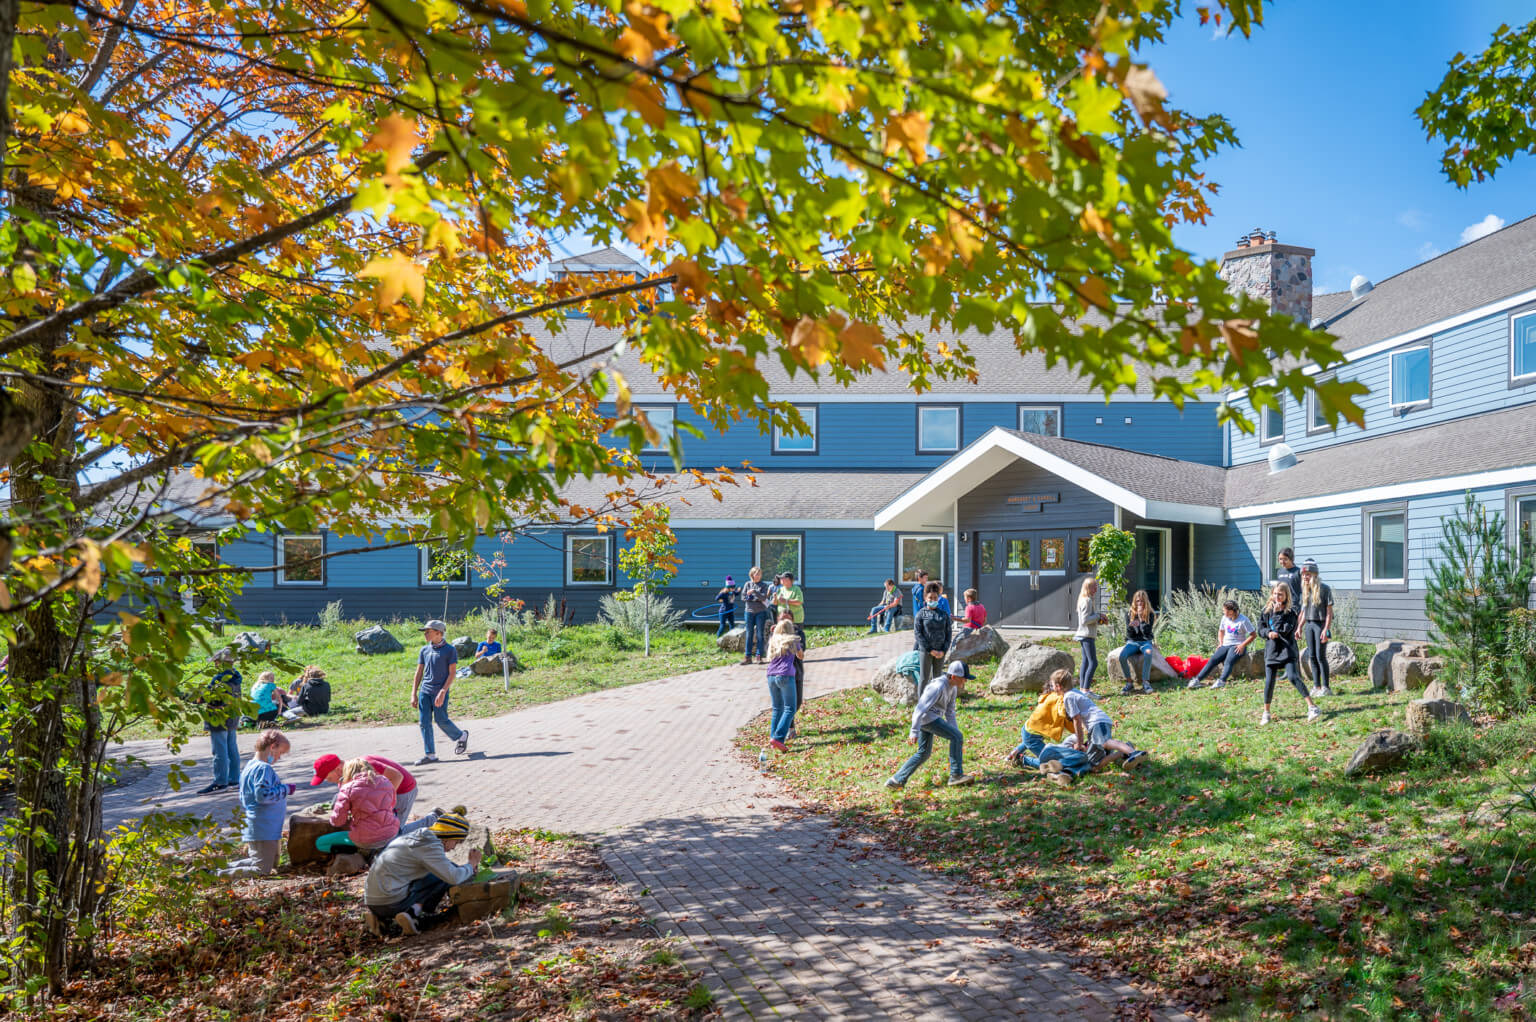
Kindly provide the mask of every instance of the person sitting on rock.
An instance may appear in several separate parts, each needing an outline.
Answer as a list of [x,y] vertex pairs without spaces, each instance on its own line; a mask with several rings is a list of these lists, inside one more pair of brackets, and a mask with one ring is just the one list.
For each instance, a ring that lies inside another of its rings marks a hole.
[[498,640],[498,632],[494,629],[488,629],[484,640],[477,645],[475,652],[476,659],[496,656],[502,653],[503,649]]
[[979,591],[971,587],[963,592],[964,608],[962,615],[954,620],[962,623],[961,635],[966,635],[985,626],[987,619],[986,609],[979,601]]
[[308,665],[291,689],[290,703],[289,708],[283,712],[283,718],[293,720],[302,717],[323,715],[329,711],[331,692],[325,670],[316,665]]
[[366,879],[364,894],[367,928],[376,936],[384,936],[386,927],[411,936],[447,922],[454,914],[452,909],[437,912],[437,907],[451,886],[467,883],[477,872],[482,856],[479,848],[469,850],[467,864],[459,865],[449,859],[448,854],[468,836],[470,827],[464,806],[455,806],[451,811],[441,814],[431,826],[396,838],[375,857]]

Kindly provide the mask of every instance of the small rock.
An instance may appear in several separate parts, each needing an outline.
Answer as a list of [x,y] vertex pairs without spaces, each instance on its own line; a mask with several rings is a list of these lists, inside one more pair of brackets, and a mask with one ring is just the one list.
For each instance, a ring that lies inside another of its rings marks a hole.
[[1075,672],[1075,660],[1069,653],[1022,639],[1003,658],[989,686],[989,691],[995,695],[1009,695],[1024,692],[1039,692],[1043,689],[1051,674],[1060,669]]
[[[1353,649],[1347,642],[1329,641],[1325,652],[1330,679],[1354,674],[1357,666],[1357,659]],[[1313,680],[1310,660],[1303,650],[1301,658],[1301,672],[1309,682]]]
[[914,706],[918,698],[918,676],[914,673],[906,673],[897,666],[903,662],[904,657],[898,657],[886,663],[875,673],[870,682],[870,687],[882,697],[886,703],[895,706]]
[[404,652],[404,646],[383,626],[375,625],[356,633],[354,637],[357,653],[367,655],[377,655]]
[[1444,662],[1441,658],[1427,657],[1410,657],[1400,654],[1392,659],[1390,688],[1394,691],[1415,691],[1425,688],[1430,682],[1435,680],[1444,667]]
[[1419,698],[1426,701],[1445,700],[1450,700],[1450,695],[1445,684],[1437,679],[1428,684]]
[[744,625],[738,625],[718,636],[716,642],[718,649],[728,652],[741,653],[745,651],[746,639],[746,629]]
[[368,869],[368,864],[361,854],[355,853],[340,853],[335,855],[327,869],[327,875],[332,877],[352,875],[363,872]]
[[470,665],[472,673],[477,676],[501,676],[503,672],[503,662],[507,664],[507,670],[512,673],[522,672],[525,668],[517,659],[514,654],[508,651],[495,656],[477,658]]
[[946,662],[958,659],[970,664],[989,662],[1005,655],[1009,649],[1007,641],[988,625],[963,635],[958,630],[944,658]]
[[1406,708],[1406,726],[1408,733],[1416,736],[1426,734],[1436,723],[1453,722],[1470,724],[1470,717],[1464,707],[1453,701],[1446,699],[1419,699],[1409,702]]
[[248,631],[242,631],[233,637],[232,644],[248,651],[265,653],[270,652],[272,643],[256,632]]
[[1393,639],[1379,642],[1368,666],[1368,674],[1374,691],[1380,691],[1389,688],[1391,681],[1391,662],[1408,644],[1407,640]]
[[1346,776],[1377,772],[1397,767],[1417,746],[1417,740],[1412,736],[1395,730],[1383,729],[1372,733],[1356,750],[1345,769]]
[[451,641],[460,661],[470,660],[474,657],[478,644],[474,639],[468,636],[462,636]]

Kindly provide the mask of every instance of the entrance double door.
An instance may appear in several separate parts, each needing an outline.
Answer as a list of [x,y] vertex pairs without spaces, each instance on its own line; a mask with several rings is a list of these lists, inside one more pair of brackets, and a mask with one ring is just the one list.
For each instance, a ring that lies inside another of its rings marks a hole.
[[979,594],[988,611],[989,622],[1010,626],[1051,628],[1066,627],[1072,623],[1074,583],[1076,576],[1071,558],[1075,555],[1075,536],[1068,530],[985,532],[977,536],[975,573]]

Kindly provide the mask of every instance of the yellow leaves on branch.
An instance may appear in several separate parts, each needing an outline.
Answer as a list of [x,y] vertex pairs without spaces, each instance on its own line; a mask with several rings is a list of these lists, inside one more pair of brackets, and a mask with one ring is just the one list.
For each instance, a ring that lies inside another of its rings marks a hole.
[[710,293],[710,277],[692,260],[680,258],[675,260],[666,267],[666,273],[676,277],[676,286],[683,296],[696,300],[705,299]]
[[789,345],[808,367],[814,368],[824,363],[834,355],[845,365],[855,369],[867,367],[879,370],[885,368],[884,354],[881,348],[885,340],[883,332],[875,325],[859,321],[846,323],[842,316],[835,313],[824,319],[803,316],[793,327],[788,340]]
[[422,139],[417,130],[417,122],[391,113],[382,119],[376,127],[374,133],[364,145],[364,150],[385,153],[385,180],[392,185],[401,183],[399,173],[411,163],[414,149]]
[[678,43],[678,38],[668,28],[669,14],[641,0],[625,0],[623,10],[628,22],[615,46],[618,52],[633,63],[647,66],[653,63],[655,50],[671,48]]
[[359,272],[359,277],[374,277],[379,279],[375,294],[376,307],[381,311],[391,308],[407,295],[419,306],[424,302],[425,278],[423,266],[402,253],[396,252],[386,257],[377,257],[371,260]]
[[1145,124],[1156,123],[1166,128],[1172,128],[1172,119],[1163,106],[1168,96],[1167,89],[1150,68],[1142,65],[1132,65],[1125,69],[1120,82],[1120,89],[1130,100]]
[[918,110],[891,117],[885,125],[884,155],[890,156],[904,149],[916,165],[926,162],[930,123],[927,115]]

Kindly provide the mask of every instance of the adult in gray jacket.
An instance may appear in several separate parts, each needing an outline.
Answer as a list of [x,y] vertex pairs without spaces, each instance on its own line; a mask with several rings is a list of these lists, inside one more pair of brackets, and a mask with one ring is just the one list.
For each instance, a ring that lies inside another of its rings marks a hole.
[[368,912],[366,920],[370,932],[377,936],[384,936],[384,926],[391,921],[404,933],[412,935],[441,924],[453,915],[452,910],[435,911],[450,887],[468,882],[477,872],[481,857],[480,849],[470,850],[467,865],[454,864],[447,856],[469,833],[469,825],[462,807],[455,807],[454,811],[440,814],[430,827],[403,834],[389,843],[376,856],[366,878],[364,900]]

